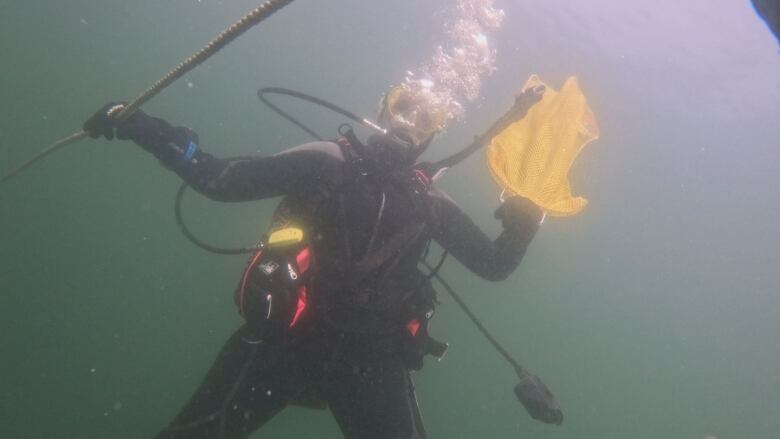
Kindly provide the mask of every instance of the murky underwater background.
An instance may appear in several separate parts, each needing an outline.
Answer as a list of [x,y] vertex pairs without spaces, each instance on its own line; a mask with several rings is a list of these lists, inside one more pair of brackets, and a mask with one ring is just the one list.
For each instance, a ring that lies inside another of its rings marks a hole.
[[[603,137],[583,150],[571,174],[574,190],[591,201],[582,215],[546,221],[519,270],[504,283],[486,283],[451,260],[443,272],[522,362],[545,379],[564,405],[565,421],[560,428],[531,421],[511,392],[516,378],[445,295],[431,332],[452,344],[447,358],[414,375],[430,438],[656,439],[661,438],[769,439],[780,436],[780,225],[780,55],[777,43],[746,0],[631,1],[497,0],[507,17],[493,37],[497,71],[484,82],[481,98],[466,108],[465,121],[453,124],[428,154],[433,159],[467,143],[512,104],[512,93],[534,72],[557,88],[568,75],[577,75],[599,121]],[[171,211],[178,180],[130,143],[89,141],[68,147],[0,188],[0,438],[149,438],[171,419],[199,382],[223,341],[240,322],[231,297],[245,258],[216,256],[198,250],[180,235]],[[278,85],[311,92],[371,117],[384,90],[429,56],[437,43],[444,0],[330,1],[299,0],[244,36],[145,107],[148,112],[197,129],[205,148],[216,154],[272,153],[309,139],[259,104],[254,93],[259,86]],[[80,127],[84,119],[109,99],[131,99],[258,2],[253,0],[0,1],[0,173]],[[257,239],[275,202],[223,206],[192,195],[185,202],[186,217],[198,234],[225,245],[245,245]],[[499,196],[480,154],[453,170],[439,183],[491,234],[499,232],[492,214]],[[257,437],[337,438],[341,435],[328,413],[290,408],[272,421]],[[289,104],[303,117],[333,136],[339,119],[302,105]]]

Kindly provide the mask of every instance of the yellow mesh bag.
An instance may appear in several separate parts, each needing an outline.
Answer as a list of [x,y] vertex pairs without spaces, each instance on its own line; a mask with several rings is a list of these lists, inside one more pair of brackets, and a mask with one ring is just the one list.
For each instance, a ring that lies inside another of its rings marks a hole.
[[522,88],[521,92],[540,85],[546,87],[542,99],[532,106],[524,118],[514,123],[493,138],[486,151],[489,168],[494,179],[509,195],[520,195],[533,201],[549,214],[555,216],[573,215],[581,211],[587,203],[587,199],[572,196],[567,174],[578,154],[585,145],[599,137],[597,122],[582,93],[575,77],[568,78],[559,93],[547,87],[536,75],[532,75]]

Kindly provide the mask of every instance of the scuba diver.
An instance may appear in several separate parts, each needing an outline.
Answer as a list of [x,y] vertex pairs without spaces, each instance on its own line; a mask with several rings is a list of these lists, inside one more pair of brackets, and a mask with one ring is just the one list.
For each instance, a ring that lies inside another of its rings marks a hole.
[[504,225],[501,234],[492,241],[451,198],[434,188],[431,167],[417,161],[443,126],[447,116],[406,86],[396,86],[385,95],[378,120],[386,133],[372,135],[363,144],[350,128],[335,140],[303,144],[268,157],[233,160],[216,158],[203,150],[195,132],[138,111],[121,123],[115,117],[125,104],[108,103],[84,123],[83,129],[93,137],[131,139],[204,196],[222,202],[242,202],[282,196],[267,233],[247,264],[236,288],[235,301],[245,323],[228,339],[198,389],[173,421],[156,436],[160,439],[189,438],[245,439],[288,405],[330,409],[344,436],[350,439],[420,439],[426,437],[410,371],[421,369],[424,355],[443,356],[447,346],[428,335],[428,324],[437,301],[428,274],[417,269],[432,240],[478,276],[495,282],[507,278],[520,263],[545,214],[536,204],[522,197],[510,197],[497,208],[494,216]]

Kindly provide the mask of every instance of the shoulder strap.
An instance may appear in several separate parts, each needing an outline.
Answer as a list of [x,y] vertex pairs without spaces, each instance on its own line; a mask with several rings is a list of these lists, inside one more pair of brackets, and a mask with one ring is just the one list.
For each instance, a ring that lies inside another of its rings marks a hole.
[[346,162],[352,164],[359,163],[366,152],[366,147],[357,137],[353,130],[351,128],[346,130],[341,134],[343,135],[334,141],[341,147],[342,153]]

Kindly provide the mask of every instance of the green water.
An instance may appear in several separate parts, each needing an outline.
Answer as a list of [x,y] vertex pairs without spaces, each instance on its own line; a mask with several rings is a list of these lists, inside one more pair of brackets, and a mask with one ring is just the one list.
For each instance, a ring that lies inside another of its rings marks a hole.
[[[780,436],[780,270],[780,179],[780,56],[776,42],[745,0],[497,1],[507,14],[503,29],[495,35],[498,70],[486,81],[481,98],[432,148],[430,157],[440,157],[482,130],[512,102],[511,93],[533,72],[558,87],[568,75],[577,75],[600,123],[602,138],[583,151],[572,172],[572,187],[591,201],[586,211],[576,217],[546,221],[519,270],[506,282],[494,284],[477,279],[452,260],[443,272],[523,363],[543,377],[562,402],[566,418],[561,428],[532,422],[511,394],[515,378],[446,296],[431,330],[453,346],[443,363],[430,362],[415,378],[430,438],[660,439],[667,438],[772,439]],[[240,322],[230,297],[245,260],[211,255],[195,248],[178,233],[171,210],[178,180],[130,143],[90,141],[71,146],[0,188],[0,438],[148,438],[167,423],[193,391],[223,341]],[[254,94],[258,86],[287,86],[330,98],[360,114],[372,115],[382,92],[431,53],[437,40],[437,12],[448,0],[377,2],[299,0],[185,78],[145,107],[146,111],[198,130],[204,147],[215,154],[271,153],[309,139],[260,106]],[[0,0],[0,173],[81,126],[84,119],[107,100],[132,98],[258,2],[197,0],[75,0],[56,2]],[[191,195],[184,206],[196,232],[218,243],[241,246],[258,238],[274,202],[221,206]],[[492,216],[499,195],[479,156],[451,171],[440,183],[490,234],[499,230]],[[339,438],[338,429],[327,413],[288,408],[256,437]],[[306,108],[298,109],[327,133],[338,121]]]

